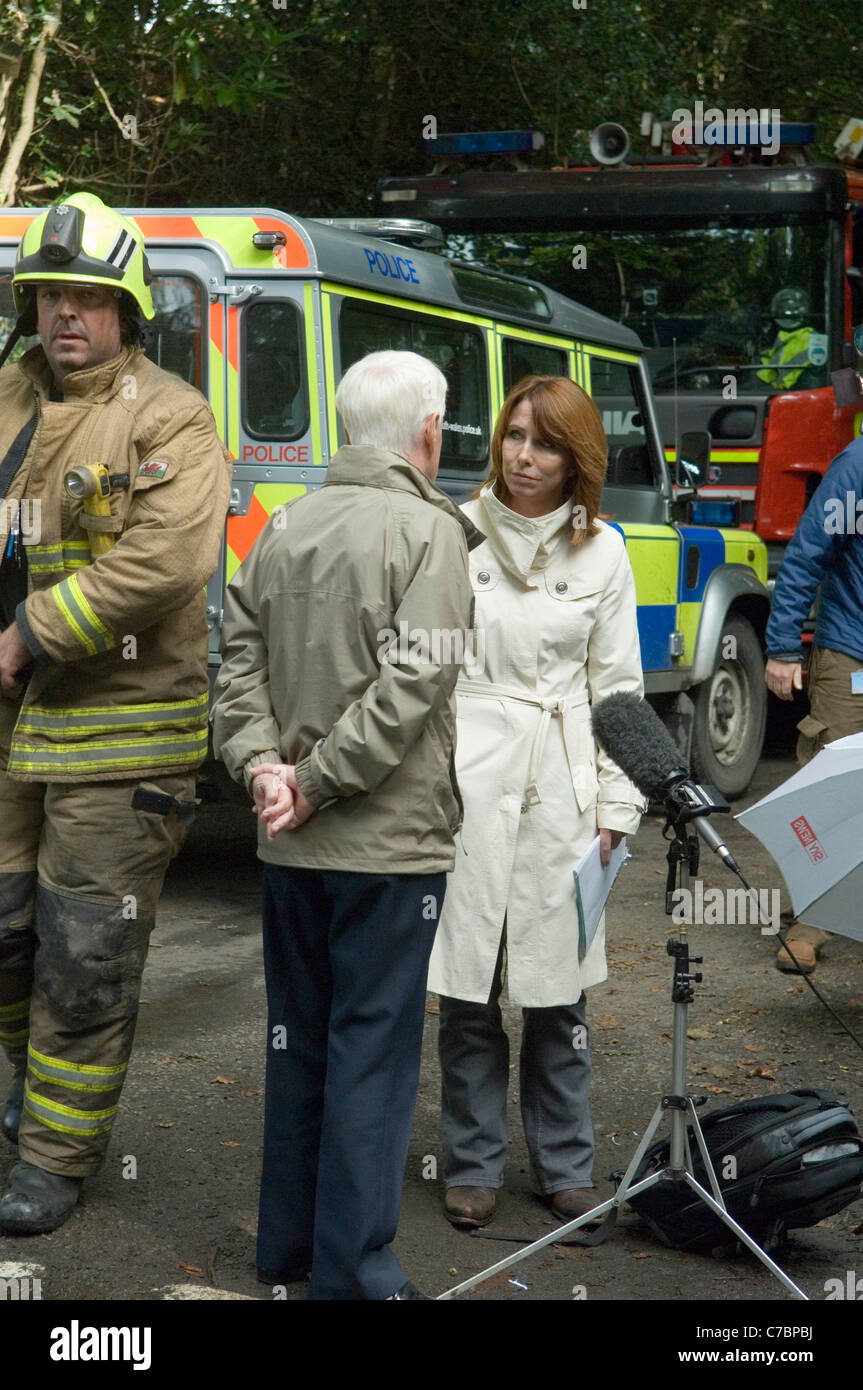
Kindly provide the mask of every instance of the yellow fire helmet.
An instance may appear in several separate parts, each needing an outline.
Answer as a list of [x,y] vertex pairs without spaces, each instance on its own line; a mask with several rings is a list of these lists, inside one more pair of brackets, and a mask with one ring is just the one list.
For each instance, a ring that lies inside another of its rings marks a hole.
[[125,292],[134,303],[134,316],[151,321],[155,314],[150,288],[152,278],[145,251],[143,235],[134,223],[103,203],[99,197],[86,191],[72,194],[65,202],[50,207],[34,219],[19,243],[13,279],[14,300],[25,333],[35,331],[34,294],[31,285],[54,281],[98,284]]

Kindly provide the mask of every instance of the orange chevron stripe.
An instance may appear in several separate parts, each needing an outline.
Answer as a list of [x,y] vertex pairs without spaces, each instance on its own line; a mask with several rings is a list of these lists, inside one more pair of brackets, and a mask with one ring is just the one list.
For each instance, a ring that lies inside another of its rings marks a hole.
[[238,371],[238,346],[239,312],[236,306],[229,306],[227,324],[227,344],[228,360],[231,367]]
[[201,235],[199,227],[192,217],[185,215],[161,216],[139,215],[133,219],[137,224],[145,237],[169,237],[192,238],[200,239]]
[[269,519],[268,513],[254,495],[247,515],[229,517],[227,525],[227,543],[240,564],[244,561],[263,527]]
[[224,328],[224,306],[218,301],[210,305],[210,313],[209,317],[210,329],[210,336],[211,340],[221,353],[222,348]]
[[17,216],[5,215],[0,212],[0,236],[20,238],[25,232],[35,218],[41,214],[37,211],[30,216]]
[[295,230],[283,221],[270,217],[263,216],[252,218],[259,231],[282,231],[286,237],[286,246],[278,247],[274,252],[274,258],[279,265],[285,268],[306,268],[310,264],[307,248]]

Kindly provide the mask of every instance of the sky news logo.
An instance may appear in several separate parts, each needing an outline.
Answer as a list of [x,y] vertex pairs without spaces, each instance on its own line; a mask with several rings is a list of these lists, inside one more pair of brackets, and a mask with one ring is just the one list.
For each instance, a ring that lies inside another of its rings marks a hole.
[[678,108],[672,114],[673,127],[671,133],[673,142],[689,145],[722,146],[740,147],[747,145],[761,146],[762,155],[775,156],[780,148],[780,108],[731,108],[726,110],[710,107],[706,109],[702,101],[696,101],[694,109]]
[[813,863],[818,863],[827,857],[815,832],[802,814],[790,823],[791,828]]

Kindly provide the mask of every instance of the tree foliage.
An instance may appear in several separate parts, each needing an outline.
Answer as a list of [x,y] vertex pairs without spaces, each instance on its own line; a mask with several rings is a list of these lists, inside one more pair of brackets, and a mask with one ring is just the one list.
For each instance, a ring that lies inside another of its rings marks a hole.
[[439,131],[534,127],[547,132],[549,163],[585,155],[589,131],[602,120],[618,120],[633,132],[644,109],[663,119],[700,99],[710,106],[778,107],[785,119],[820,121],[824,155],[849,115],[863,116],[860,18],[848,0],[835,0],[828,10],[810,0],[688,0],[586,0],[582,9],[569,0],[357,0],[16,0],[0,17],[0,201],[47,202],[83,186],[123,205],[271,205],[311,214],[361,212],[379,176],[425,169],[421,137],[424,119],[433,115]]

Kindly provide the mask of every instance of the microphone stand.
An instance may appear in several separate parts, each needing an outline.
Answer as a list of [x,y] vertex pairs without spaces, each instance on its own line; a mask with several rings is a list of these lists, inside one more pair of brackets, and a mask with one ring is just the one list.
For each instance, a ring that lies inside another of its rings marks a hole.
[[[671,1083],[669,1094],[663,1095],[613,1197],[440,1295],[439,1301],[448,1300],[476,1286],[553,1243],[560,1243],[568,1234],[603,1215],[612,1225],[625,1201],[661,1183],[671,1184],[676,1196],[682,1199],[688,1187],[732,1231],[739,1241],[751,1251],[796,1299],[809,1301],[806,1295],[728,1212],[696,1113],[696,1106],[704,1103],[705,1097],[694,1098],[687,1089],[687,1010],[694,997],[694,985],[702,981],[701,973],[690,973],[690,965],[702,963],[702,958],[690,956],[685,923],[681,923],[676,937],[669,938],[666,949],[673,961],[672,991],[673,1015]],[[699,840],[689,824],[693,812],[670,794],[666,806],[668,818],[665,829],[673,831],[666,857],[668,863],[665,910],[669,915],[673,912],[675,884],[689,891],[691,876],[698,872]],[[671,1130],[669,1160],[663,1169],[636,1182],[634,1178],[665,1114],[669,1113]],[[686,1122],[692,1126],[710,1188],[709,1193],[695,1177]]]

